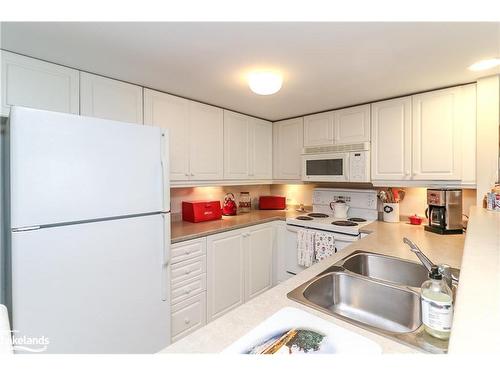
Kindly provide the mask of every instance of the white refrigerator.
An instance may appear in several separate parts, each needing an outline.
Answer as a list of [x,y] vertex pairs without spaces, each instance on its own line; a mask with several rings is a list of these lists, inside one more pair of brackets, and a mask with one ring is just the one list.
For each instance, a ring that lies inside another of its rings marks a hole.
[[11,230],[10,259],[10,304],[14,337],[45,337],[48,341],[45,353],[155,353],[170,343],[169,261],[170,255],[170,206],[168,160],[168,136],[162,128],[24,108],[13,107],[9,120],[10,226]]

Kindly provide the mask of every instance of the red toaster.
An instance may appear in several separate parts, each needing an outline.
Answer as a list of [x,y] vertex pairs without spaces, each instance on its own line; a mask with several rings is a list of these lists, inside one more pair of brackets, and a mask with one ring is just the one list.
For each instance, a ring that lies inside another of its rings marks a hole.
[[182,220],[195,223],[205,221],[221,219],[222,213],[220,201],[182,201]]
[[282,196],[260,196],[259,199],[259,209],[262,210],[282,210],[286,208],[286,197]]

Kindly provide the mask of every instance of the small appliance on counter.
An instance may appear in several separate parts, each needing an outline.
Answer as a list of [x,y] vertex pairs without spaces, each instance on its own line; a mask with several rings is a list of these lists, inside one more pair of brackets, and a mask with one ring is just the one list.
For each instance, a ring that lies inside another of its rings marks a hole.
[[216,220],[221,219],[222,215],[222,209],[221,211],[220,201],[182,201],[182,220],[195,223],[212,220]]
[[235,198],[233,193],[227,193],[224,198],[222,213],[225,216],[233,216],[237,214],[237,205],[235,201]]
[[259,199],[259,209],[262,210],[282,210],[286,209],[286,197],[282,196],[260,196]]
[[251,208],[251,197],[249,192],[240,192],[239,201],[239,209],[241,213],[246,213],[250,212]]
[[426,216],[428,219],[428,225],[426,225],[424,230],[440,234],[459,234],[463,233],[462,213],[462,190],[458,189],[427,189],[427,201],[428,207],[426,210]]

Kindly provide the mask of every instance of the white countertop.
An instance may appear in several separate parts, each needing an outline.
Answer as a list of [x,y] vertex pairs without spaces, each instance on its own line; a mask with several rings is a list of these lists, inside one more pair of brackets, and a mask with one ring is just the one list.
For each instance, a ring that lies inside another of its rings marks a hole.
[[353,325],[334,317],[312,309],[288,299],[286,294],[347,255],[357,250],[365,250],[418,261],[416,257],[402,241],[402,237],[406,236],[418,244],[434,263],[447,263],[453,267],[459,267],[461,262],[464,240],[464,235],[450,235],[444,236],[424,231],[423,226],[414,226],[407,223],[386,223],[376,221],[363,229],[372,233],[329,258],[311,267],[233,310],[161,351],[163,353],[218,353],[272,315],[284,307],[295,307],[308,312],[368,338],[379,344],[384,353],[415,353],[419,350]]
[[500,213],[488,211],[482,208],[472,207],[464,249],[459,286],[456,299],[452,333],[450,339],[449,354],[478,354],[493,353],[500,354]]

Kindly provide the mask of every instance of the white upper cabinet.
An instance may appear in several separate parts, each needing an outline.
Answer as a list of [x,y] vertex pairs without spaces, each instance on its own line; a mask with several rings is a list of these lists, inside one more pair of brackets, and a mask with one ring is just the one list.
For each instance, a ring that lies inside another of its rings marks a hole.
[[373,180],[405,180],[411,178],[411,148],[412,144],[411,123],[411,97],[405,97],[396,99],[374,103],[370,106],[372,111],[371,118],[371,176]]
[[250,130],[251,123],[250,125],[249,117],[247,116],[224,110],[224,179],[249,179],[249,164]]
[[476,84],[469,84],[471,85],[466,85],[461,88],[461,103],[459,109],[462,113],[458,116],[462,121],[462,183],[474,185],[476,184],[476,144],[477,140],[476,135]]
[[190,156],[189,160],[190,168],[190,180],[223,180],[223,138],[224,134],[223,127],[223,110],[219,108],[191,101],[189,103],[189,142]]
[[439,90],[412,96],[413,158],[413,180],[460,180],[462,175],[462,124],[460,107],[462,100],[460,86],[448,89]]
[[189,165],[190,148],[189,133],[189,101],[185,99],[159,92],[148,89],[144,89],[144,124],[159,126],[169,130],[170,176],[170,180],[189,180],[190,176]]
[[221,109],[160,92],[144,89],[144,124],[160,126],[169,130],[170,146],[170,178],[174,181],[199,180],[219,180],[223,178],[223,114]]
[[370,141],[370,104],[353,107],[351,107],[335,111],[334,114],[335,144],[350,144]]
[[304,147],[327,145],[333,145],[335,136],[334,125],[334,112],[332,111],[306,116],[304,118],[304,137],[303,141]]
[[256,179],[272,179],[272,123],[237,113],[224,110],[224,178],[230,180],[237,179],[243,179],[247,180]]
[[251,119],[251,133],[252,135],[250,151],[251,152],[250,159],[250,169],[249,174],[252,179],[272,179],[273,168],[272,151],[272,140],[273,136],[272,131],[272,123],[267,121],[256,119]]
[[1,106],[0,115],[8,116],[11,106],[15,105],[66,113],[79,114],[79,71],[72,69],[0,50],[1,70],[0,80],[1,84],[0,98]]
[[301,180],[301,156],[303,145],[303,117],[277,122],[273,124],[273,175],[274,179],[285,180]]
[[80,113],[81,115],[113,120],[141,124],[143,123],[143,91],[142,87],[104,77],[82,72],[80,73]]

